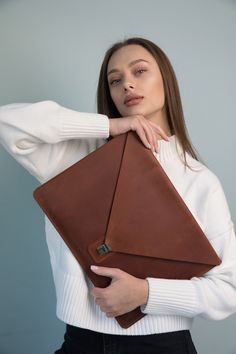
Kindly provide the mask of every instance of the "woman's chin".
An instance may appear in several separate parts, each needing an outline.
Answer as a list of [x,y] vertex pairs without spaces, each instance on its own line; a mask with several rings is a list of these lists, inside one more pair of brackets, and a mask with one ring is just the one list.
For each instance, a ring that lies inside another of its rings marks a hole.
[[131,107],[122,114],[123,117],[133,115],[143,115],[144,117],[145,113],[144,110],[137,107],[131,106],[133,107]]

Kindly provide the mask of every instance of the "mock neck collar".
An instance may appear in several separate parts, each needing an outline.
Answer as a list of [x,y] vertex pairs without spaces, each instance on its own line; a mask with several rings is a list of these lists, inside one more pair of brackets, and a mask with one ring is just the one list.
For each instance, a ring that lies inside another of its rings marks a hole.
[[174,134],[170,136],[169,137],[169,141],[167,141],[163,139],[157,140],[158,142],[158,153],[154,153],[159,162],[165,162],[170,161],[176,158],[177,157],[182,156],[182,149],[179,141],[176,135]]

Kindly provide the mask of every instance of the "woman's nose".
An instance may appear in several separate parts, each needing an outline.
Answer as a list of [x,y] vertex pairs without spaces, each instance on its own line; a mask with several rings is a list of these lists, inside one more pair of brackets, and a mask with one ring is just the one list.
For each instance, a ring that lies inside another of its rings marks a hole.
[[124,85],[124,90],[130,89],[131,87],[131,89],[134,88],[134,85],[130,83],[126,82],[124,82],[123,87]]
[[132,75],[133,74],[128,73],[127,74],[123,76],[123,84],[124,90],[126,90],[133,89],[134,87],[134,79]]

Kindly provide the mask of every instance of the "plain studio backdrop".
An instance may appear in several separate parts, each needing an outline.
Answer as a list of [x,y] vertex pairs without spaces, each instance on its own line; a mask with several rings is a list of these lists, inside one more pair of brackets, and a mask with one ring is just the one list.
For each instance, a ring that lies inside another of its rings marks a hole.
[[[236,177],[235,165],[236,141],[235,137],[236,125],[236,73],[235,69],[236,57],[236,1],[224,0],[166,0],[126,1],[102,0],[98,1],[58,0],[0,0],[0,105],[16,102],[35,102],[45,100],[53,100],[69,108],[87,112],[96,112],[96,88],[100,66],[105,52],[113,42],[131,36],[139,36],[148,38],[160,46],[171,60],[179,83],[186,123],[192,142],[208,166],[221,180],[231,212],[233,222],[235,221],[236,205],[235,183]],[[65,325],[55,317],[56,299],[45,236],[43,215],[32,196],[33,191],[40,183],[22,167],[0,146],[0,235],[1,239],[0,254],[0,354],[52,354],[62,343]],[[199,354],[236,354],[235,330],[236,326],[236,315],[232,315],[226,319],[219,321],[211,321],[196,317],[191,333]]]

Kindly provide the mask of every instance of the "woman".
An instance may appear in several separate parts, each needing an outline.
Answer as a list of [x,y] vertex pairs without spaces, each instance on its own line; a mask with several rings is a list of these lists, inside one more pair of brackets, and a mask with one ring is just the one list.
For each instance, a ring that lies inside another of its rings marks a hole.
[[[149,40],[142,38],[131,38],[114,44],[107,52],[103,61],[100,73],[97,96],[98,100],[98,114],[76,112],[51,101],[47,101],[30,104],[16,104],[3,106],[0,111],[0,130],[1,142],[11,155],[42,183],[51,178],[115,136],[132,130],[136,132],[145,146],[149,146],[189,208],[194,215],[222,261],[220,265],[213,268],[202,277],[183,280],[153,278],[139,279],[119,269],[104,267],[93,268],[94,272],[112,278],[111,284],[105,289],[95,288],[47,218],[45,217],[46,233],[57,296],[57,317],[67,324],[64,343],[55,353],[77,354],[82,353],[117,353],[151,353],[172,354],[197,353],[190,332],[194,317],[198,315],[206,319],[221,320],[236,312],[236,243],[234,229],[228,205],[219,179],[198,158],[187,135],[178,86],[173,69],[167,57],[159,47]],[[114,317],[130,311],[139,306],[147,315],[127,329],[122,328]]]

